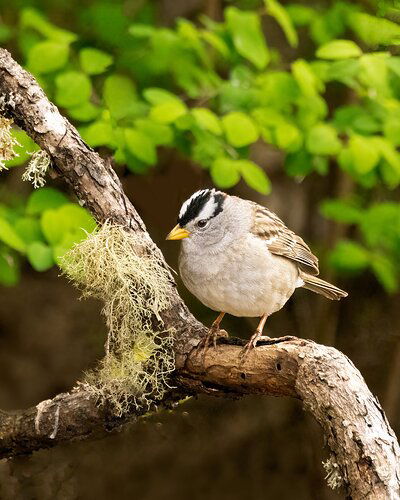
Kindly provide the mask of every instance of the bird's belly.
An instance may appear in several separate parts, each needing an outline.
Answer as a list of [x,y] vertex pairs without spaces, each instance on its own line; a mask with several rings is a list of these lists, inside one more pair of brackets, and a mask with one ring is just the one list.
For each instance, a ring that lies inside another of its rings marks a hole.
[[272,314],[282,308],[294,291],[298,277],[297,266],[290,260],[270,254],[264,247],[262,253],[255,252],[246,258],[240,257],[234,253],[229,253],[224,256],[218,256],[218,262],[213,259],[208,259],[203,262],[198,258],[194,266],[186,262],[180,262],[180,270],[182,279],[186,287],[206,306],[217,311],[222,311],[235,316],[253,317]]

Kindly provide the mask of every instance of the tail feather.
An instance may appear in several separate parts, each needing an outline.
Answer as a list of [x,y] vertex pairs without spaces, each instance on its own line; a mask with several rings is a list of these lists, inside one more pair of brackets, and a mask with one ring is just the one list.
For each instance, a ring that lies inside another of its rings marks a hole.
[[303,287],[314,292],[322,295],[331,300],[340,300],[340,299],[348,296],[348,293],[329,283],[315,276],[310,275],[300,271],[300,277],[304,282]]

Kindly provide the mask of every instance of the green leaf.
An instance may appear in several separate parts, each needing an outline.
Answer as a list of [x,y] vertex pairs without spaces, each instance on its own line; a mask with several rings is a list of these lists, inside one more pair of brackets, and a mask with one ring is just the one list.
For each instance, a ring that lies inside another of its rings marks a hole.
[[348,145],[352,158],[352,163],[356,172],[360,174],[368,174],[378,164],[380,157],[380,152],[373,138],[367,138],[369,137],[354,134],[350,137]]
[[317,11],[311,7],[298,4],[290,4],[285,6],[286,11],[290,17],[292,21],[295,26],[305,26],[311,23],[318,15]]
[[127,116],[135,109],[135,102],[137,99],[135,88],[131,80],[123,75],[113,74],[106,78],[103,89],[103,98],[113,117],[118,120]]
[[143,91],[143,95],[146,100],[153,105],[162,104],[166,102],[177,102],[181,103],[182,102],[177,96],[170,92],[164,89],[153,87],[155,88],[148,88]]
[[0,216],[0,240],[7,245],[13,249],[19,251],[20,253],[24,253],[26,249],[25,243],[18,234],[8,221],[4,218]]
[[102,73],[106,71],[109,66],[113,63],[113,57],[105,52],[94,48],[83,48],[79,53],[79,58],[81,67],[84,72],[91,75],[97,75]]
[[312,70],[311,66],[306,61],[301,59],[297,59],[292,65],[292,73],[300,88],[304,95],[307,96],[312,97],[318,94],[318,92],[324,92],[324,84],[316,75]]
[[335,110],[333,123],[340,132],[349,134],[352,131],[364,134],[369,134],[378,132],[381,130],[381,126],[377,119],[368,111],[360,106],[351,105],[353,106],[342,106]]
[[377,246],[388,249],[392,251],[397,251],[400,247],[400,204],[392,202],[385,202],[372,205],[366,212],[360,223],[360,229],[367,243],[371,246]]
[[47,41],[39,42],[31,48],[28,54],[28,59],[27,66],[33,73],[40,74],[49,73],[63,68],[67,64],[69,53],[69,46],[64,43],[48,40]]
[[307,149],[311,154],[320,155],[333,155],[338,154],[341,148],[341,143],[337,136],[335,128],[330,125],[324,123],[320,123],[313,126],[309,131],[306,140],[306,145]]
[[99,108],[94,105],[89,101],[87,101],[75,107],[69,107],[68,112],[69,116],[76,120],[84,122],[91,121],[95,119],[99,116],[101,112],[101,108]]
[[215,185],[220,188],[226,189],[231,187],[235,185],[239,182],[240,178],[240,174],[235,160],[223,157],[220,157],[215,160],[212,165],[210,171],[212,179]]
[[347,224],[356,224],[361,220],[363,216],[363,212],[360,208],[348,201],[337,199],[329,199],[322,202],[320,206],[320,211],[323,216],[334,221]]
[[26,132],[20,129],[15,129],[13,128],[11,132],[12,136],[15,137],[19,144],[20,145],[14,146],[14,151],[18,156],[12,159],[5,162],[6,168],[21,165],[30,159],[31,153],[39,149],[32,139],[26,134]]
[[173,142],[174,136],[172,128],[170,126],[158,123],[148,119],[139,119],[135,121],[135,128],[143,133],[148,136],[155,145],[169,145]]
[[250,144],[256,142],[259,136],[258,130],[253,120],[247,115],[241,112],[230,112],[222,118],[222,122],[228,142],[235,147],[242,147]]
[[65,229],[62,224],[59,213],[57,209],[51,209],[43,212],[41,216],[40,225],[41,223],[41,229],[48,243],[53,246],[60,242],[65,231]]
[[20,271],[18,261],[15,256],[11,254],[5,249],[1,249],[0,254],[0,283],[5,286],[12,286],[16,285],[19,281],[20,277]]
[[297,33],[292,23],[291,17],[289,15],[287,11],[278,1],[274,0],[264,0],[267,11],[268,14],[274,17],[283,30],[288,41],[292,47],[298,47],[298,38]]
[[63,226],[64,231],[72,231],[80,234],[82,238],[86,237],[86,233],[91,233],[96,227],[96,222],[88,211],[82,207],[74,203],[70,203],[57,209],[57,214]]
[[87,233],[91,232],[95,229],[96,224],[93,218],[88,211],[76,204],[70,203],[57,208],[44,211],[42,214],[40,223],[42,231],[48,243],[53,247],[59,245],[62,241],[66,234],[73,232],[76,236],[76,240],[85,238]]
[[17,219],[14,226],[15,230],[22,240],[27,244],[29,244],[35,241],[42,241],[43,239],[39,220],[32,217],[22,217]]
[[270,55],[261,27],[260,19],[259,15],[254,12],[240,10],[235,7],[229,7],[225,9],[225,15],[228,29],[232,37],[235,48],[239,54],[250,61],[260,70],[265,68],[270,59]]
[[295,152],[301,147],[302,143],[302,135],[299,129],[294,125],[288,122],[284,121],[278,124],[275,130],[276,142],[277,146],[281,149],[291,152]]
[[394,115],[388,115],[385,120],[383,130],[385,136],[390,142],[396,146],[400,146],[400,116]]
[[348,18],[348,22],[351,28],[362,41],[369,46],[386,45],[397,44],[400,40],[400,25],[386,19],[380,18],[361,12],[353,12]]
[[344,59],[358,57],[362,55],[362,51],[354,41],[348,40],[333,40],[319,47],[316,53],[317,57],[330,60]]
[[57,75],[55,80],[56,86],[56,100],[58,105],[67,108],[78,106],[88,101],[91,95],[92,87],[90,79],[84,74],[76,71],[68,71]]
[[381,137],[374,137],[373,140],[376,147],[391,168],[398,174],[400,174],[400,156],[398,152],[390,141],[385,138]]
[[53,246],[52,251],[53,255],[52,256],[55,262],[62,268],[62,258],[68,251],[72,249],[75,244],[77,244],[86,238],[86,234],[82,231],[75,230],[71,230],[63,233],[61,240],[57,244]]
[[379,97],[390,98],[392,95],[392,91],[389,84],[387,60],[388,61],[389,54],[385,53],[377,53],[365,54],[359,59],[360,67],[358,77],[359,81],[368,88],[371,89],[374,94],[378,94]]
[[129,150],[132,154],[148,165],[154,165],[157,161],[157,156],[156,149],[155,145],[149,137],[141,131],[130,128],[126,128],[124,132],[125,136],[126,143]]
[[288,175],[298,177],[304,177],[312,172],[313,168],[312,157],[308,152],[303,149],[298,151],[287,155],[285,161],[285,169]]
[[33,8],[24,8],[21,13],[20,22],[21,27],[26,28],[31,28],[37,31],[46,38],[65,44],[69,44],[77,40],[77,36],[73,33],[58,27],[49,22],[43,15]]
[[47,245],[41,242],[34,242],[27,246],[27,257],[30,263],[35,270],[41,272],[45,271],[51,268],[54,264],[53,253],[52,249]]
[[89,145],[93,147],[103,146],[108,146],[113,149],[116,145],[114,130],[110,122],[106,121],[99,120],[90,124],[88,127],[83,128],[79,130],[83,138]]
[[359,244],[352,241],[342,240],[336,246],[331,253],[329,259],[331,266],[338,270],[344,272],[352,272],[357,273],[363,271],[369,266],[370,258],[369,252]]
[[202,128],[216,135],[222,135],[222,129],[219,118],[218,119],[217,115],[207,108],[192,108],[191,112],[195,119],[197,124]]
[[187,113],[187,109],[186,105],[182,102],[178,100],[174,101],[169,99],[168,101],[164,102],[153,107],[150,112],[150,118],[155,121],[161,123],[168,124],[173,122],[179,118]]
[[217,136],[201,129],[194,128],[193,132],[196,142],[191,151],[191,157],[194,162],[206,167],[211,167],[215,159],[227,155],[225,150],[226,146],[221,139]]
[[206,42],[218,52],[220,53],[222,57],[227,58],[229,57],[229,49],[225,41],[215,33],[205,30],[201,30],[200,35]]
[[252,188],[258,192],[262,194],[268,194],[271,190],[271,184],[269,179],[267,175],[261,167],[253,162],[249,160],[237,160],[236,164],[245,182]]
[[372,254],[371,267],[375,275],[378,280],[388,293],[393,293],[397,291],[399,287],[399,283],[398,278],[399,275],[394,262],[382,255],[378,254]]
[[128,30],[129,33],[133,36],[137,38],[148,38],[152,36],[156,30],[153,26],[146,24],[141,24],[138,23],[131,25]]
[[59,207],[70,202],[64,194],[57,190],[53,188],[47,187],[43,187],[32,192],[28,199],[26,207],[26,213],[30,215],[36,215],[41,213],[46,210],[50,209],[54,209]]

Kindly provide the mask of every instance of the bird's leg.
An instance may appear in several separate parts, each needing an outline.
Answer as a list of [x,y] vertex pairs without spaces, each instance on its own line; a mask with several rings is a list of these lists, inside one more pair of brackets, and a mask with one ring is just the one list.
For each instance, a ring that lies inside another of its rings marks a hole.
[[242,356],[245,357],[247,356],[251,349],[255,348],[259,340],[268,340],[271,338],[270,337],[262,335],[263,329],[268,316],[267,314],[264,314],[261,318],[259,323],[255,332],[252,336],[249,341],[244,347],[242,352]]
[[216,347],[216,339],[218,338],[220,330],[220,324],[225,314],[225,312],[221,312],[218,316],[214,321],[211,326],[209,330],[201,342],[200,345],[206,347],[210,344],[210,340],[212,340],[214,348]]

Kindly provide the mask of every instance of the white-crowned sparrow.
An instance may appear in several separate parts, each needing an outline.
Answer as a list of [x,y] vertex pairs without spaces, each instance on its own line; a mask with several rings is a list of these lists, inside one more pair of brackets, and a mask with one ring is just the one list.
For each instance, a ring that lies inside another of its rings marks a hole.
[[179,267],[181,278],[186,286],[203,304],[220,313],[212,325],[208,339],[212,336],[215,344],[215,338],[218,333],[220,323],[225,313],[241,317],[261,317],[259,324],[247,347],[246,353],[262,337],[262,331],[267,317],[282,308],[297,287],[303,287],[333,300],[348,296],[346,292],[318,278],[318,260],[304,241],[286,226],[272,211],[251,201],[228,195],[214,189],[205,189],[196,192],[182,205],[177,224],[167,237],[168,240],[183,240],[179,258]]

